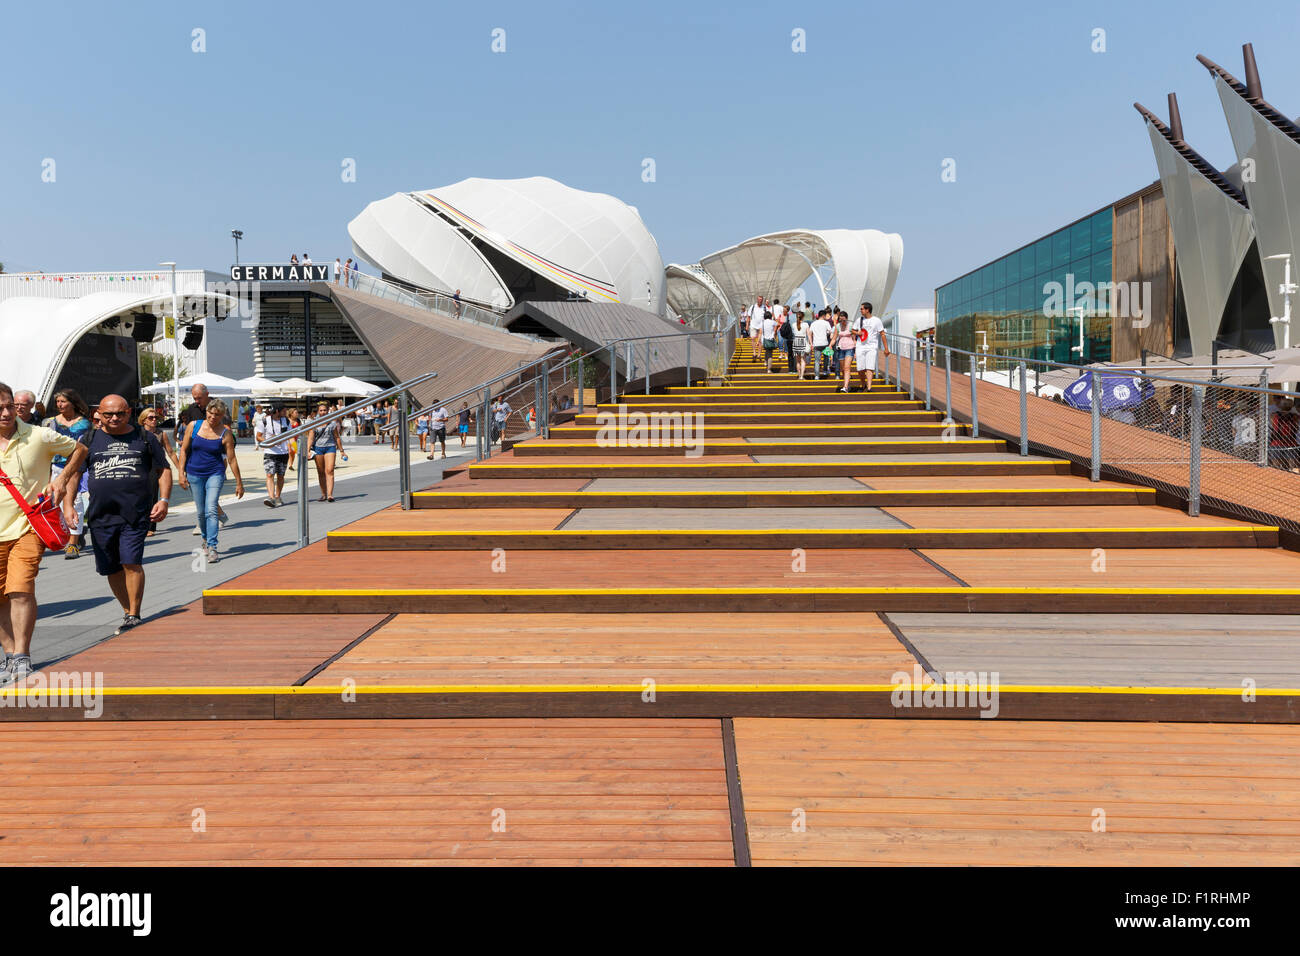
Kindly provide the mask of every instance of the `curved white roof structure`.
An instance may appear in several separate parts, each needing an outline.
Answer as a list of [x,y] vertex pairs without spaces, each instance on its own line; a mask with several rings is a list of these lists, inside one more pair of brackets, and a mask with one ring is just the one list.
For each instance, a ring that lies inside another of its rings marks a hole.
[[424,288],[447,291],[459,288],[463,297],[507,310],[520,298],[557,298],[561,292],[600,302],[620,302],[663,315],[665,304],[665,278],[658,246],[634,208],[609,195],[578,190],[543,176],[513,180],[470,179],[431,190],[396,194],[368,205],[348,226],[354,251],[386,274]]
[[873,229],[859,230],[838,229],[820,230],[795,229],[756,237],[703,258],[700,264],[712,277],[730,302],[733,313],[738,313],[753,303],[758,295],[784,302],[811,276],[814,288],[803,287],[805,296],[819,306],[836,305],[853,314],[860,302],[871,301],[875,314],[883,314],[895,285],[903,255],[902,236]]
[[[42,399],[48,398],[73,348],[81,337],[108,320],[128,318],[135,312],[170,313],[171,294],[128,292],[98,292],[73,299],[34,297],[13,297],[0,302],[0,378],[15,389],[30,388]],[[189,291],[182,298],[190,309],[200,302],[228,307],[237,304],[231,297],[217,293]]]
[[710,274],[697,264],[670,264],[665,268],[667,304],[676,315],[686,318],[689,323],[700,326],[714,318],[721,318],[733,313],[725,294]]

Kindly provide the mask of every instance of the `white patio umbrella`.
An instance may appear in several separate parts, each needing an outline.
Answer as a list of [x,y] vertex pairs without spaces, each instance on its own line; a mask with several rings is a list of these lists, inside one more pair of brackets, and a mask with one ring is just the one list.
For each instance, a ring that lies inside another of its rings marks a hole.
[[352,397],[365,397],[376,394],[383,390],[380,386],[347,376],[341,376],[319,382],[319,386],[323,393],[333,395]]
[[[228,396],[248,393],[241,391],[239,381],[211,372],[205,372],[190,375],[180,378],[178,384],[182,392],[189,391],[195,384],[204,384],[208,389],[209,393],[215,396]],[[143,394],[163,394],[170,393],[173,386],[171,381],[155,383],[142,389]]]
[[291,378],[273,384],[269,387],[264,389],[253,389],[253,397],[296,397],[307,395],[319,394],[321,388],[319,384],[302,378]]
[[274,388],[277,384],[274,380],[260,376],[253,375],[239,380],[236,383],[239,388],[243,389],[245,394],[252,394],[258,390],[270,388]]

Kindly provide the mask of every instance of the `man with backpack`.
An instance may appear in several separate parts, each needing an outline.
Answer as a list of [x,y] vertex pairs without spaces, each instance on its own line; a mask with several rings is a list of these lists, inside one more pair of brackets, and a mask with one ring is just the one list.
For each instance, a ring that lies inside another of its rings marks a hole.
[[[290,452],[288,439],[272,445],[263,452],[264,471],[266,476],[267,495],[263,503],[268,507],[280,507],[283,503],[281,498]],[[259,444],[291,430],[291,426],[280,405],[274,404],[257,418],[255,429],[255,439]]]
[[[104,397],[97,408],[103,425],[79,439],[88,452],[85,457],[89,494],[86,521],[94,538],[96,571],[108,579],[110,589],[123,609],[123,621],[114,636],[140,625],[144,590],[143,549],[151,522],[162,522],[167,514],[172,482],[171,468],[159,439],[136,422],[124,397],[113,394]],[[158,482],[156,502],[154,496],[154,481]]]

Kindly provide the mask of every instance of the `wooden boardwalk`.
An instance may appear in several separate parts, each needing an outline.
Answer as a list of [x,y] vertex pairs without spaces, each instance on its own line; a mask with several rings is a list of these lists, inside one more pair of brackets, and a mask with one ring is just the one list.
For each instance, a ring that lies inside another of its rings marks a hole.
[[[57,696],[53,672],[0,699],[0,748],[13,771],[0,799],[2,863],[684,864],[903,863],[1293,863],[1300,789],[1300,556],[1281,547],[1276,525],[1171,511],[1152,489],[1111,480],[1091,484],[1067,458],[1018,457],[1002,438],[932,433],[937,416],[887,383],[865,396],[756,371],[738,357],[729,387],[626,396],[629,410],[704,414],[706,453],[597,441],[598,408],[418,493],[411,512],[389,507],[289,556],[205,592],[203,601],[66,660],[49,670],[102,678],[97,712]],[[1091,830],[1096,809],[1107,813],[1107,831]],[[201,808],[208,830],[190,827]]]
[[739,719],[735,731],[750,850],[755,865],[811,865],[1294,866],[1300,863],[1300,728],[1134,723],[759,720]]
[[730,865],[734,860],[719,721],[622,721],[306,721],[112,722],[9,727],[0,736],[0,756],[8,771],[0,788],[0,865],[472,865],[655,864]]

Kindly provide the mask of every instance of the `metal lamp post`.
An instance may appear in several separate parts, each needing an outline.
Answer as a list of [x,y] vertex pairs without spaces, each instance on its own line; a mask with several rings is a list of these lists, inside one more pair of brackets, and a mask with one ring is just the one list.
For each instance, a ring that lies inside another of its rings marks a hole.
[[239,265],[239,242],[243,237],[243,230],[233,229],[231,234],[235,242],[235,264]]
[[180,411],[179,386],[179,321],[177,313],[176,263],[172,261],[159,262],[160,267],[170,267],[172,284],[172,316],[173,387],[174,413],[178,422]]

